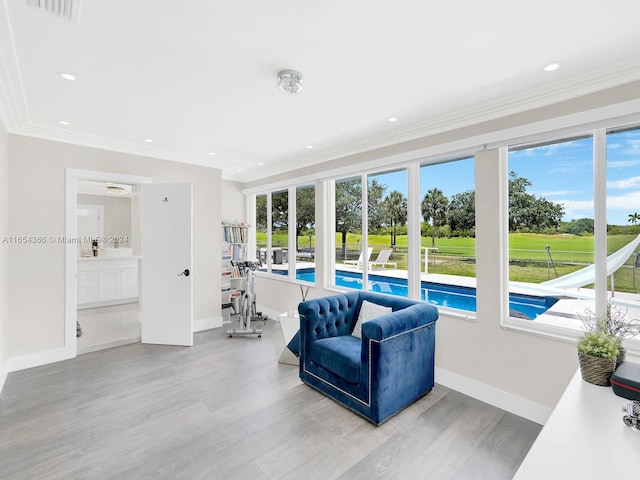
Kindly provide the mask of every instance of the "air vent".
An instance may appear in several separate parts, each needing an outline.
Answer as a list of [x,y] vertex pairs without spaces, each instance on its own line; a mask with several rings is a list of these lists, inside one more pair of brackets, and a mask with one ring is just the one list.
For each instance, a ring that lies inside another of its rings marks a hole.
[[28,6],[38,9],[43,12],[68,21],[77,24],[79,11],[82,0],[26,0]]

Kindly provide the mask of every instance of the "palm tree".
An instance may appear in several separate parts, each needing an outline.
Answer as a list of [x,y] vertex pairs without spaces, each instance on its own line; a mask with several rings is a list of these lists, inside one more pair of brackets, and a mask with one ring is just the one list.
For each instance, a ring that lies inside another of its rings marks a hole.
[[628,221],[634,225],[637,225],[640,220],[640,214],[639,214],[636,212],[632,214],[629,214],[629,219]]
[[396,246],[396,228],[398,224],[405,225],[407,218],[407,199],[401,192],[394,190],[383,200],[383,210],[386,221],[388,221],[391,228],[391,245]]
[[448,199],[441,190],[434,188],[427,192],[421,204],[421,209],[423,217],[426,222],[431,222],[432,229],[431,227],[432,246],[435,246],[435,235],[437,227],[444,225],[446,222],[446,216],[448,205]]

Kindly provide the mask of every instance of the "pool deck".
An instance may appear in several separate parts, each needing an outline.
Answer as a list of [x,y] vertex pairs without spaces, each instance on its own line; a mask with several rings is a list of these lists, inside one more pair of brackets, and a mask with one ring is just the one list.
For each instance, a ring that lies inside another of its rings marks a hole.
[[[522,282],[512,282],[510,286],[510,292],[538,296],[548,296],[559,297],[559,299],[553,306],[533,320],[538,323],[574,329],[581,329],[582,321],[578,315],[584,313],[586,308],[593,307],[595,293],[593,289],[582,288],[562,290],[558,289],[549,289],[537,284],[529,284]],[[421,281],[476,288],[476,277],[471,277],[429,273],[421,273]],[[638,295],[621,292],[615,292],[615,298],[620,300],[628,311],[627,315],[632,318],[640,318],[640,302],[638,302]],[[369,274],[407,280],[407,271],[393,268],[374,268],[369,270]],[[337,264],[335,270],[356,273],[362,273],[362,268]],[[298,261],[296,265],[297,269],[314,268],[316,263]],[[288,264],[272,265],[272,270],[288,270]]]

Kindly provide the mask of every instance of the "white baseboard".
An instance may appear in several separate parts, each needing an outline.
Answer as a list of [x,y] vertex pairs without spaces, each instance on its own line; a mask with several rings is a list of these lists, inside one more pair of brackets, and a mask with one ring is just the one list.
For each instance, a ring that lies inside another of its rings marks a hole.
[[8,375],[8,371],[6,368],[2,368],[1,370],[0,368],[0,393],[1,395]]
[[193,331],[197,332],[214,328],[223,327],[223,317],[221,316],[219,317],[213,317],[205,319],[195,320],[193,322]]
[[550,415],[551,415],[552,409],[526,399],[459,375],[436,367],[435,372],[435,381],[439,384],[470,396],[474,398],[544,426]]
[[9,357],[7,361],[7,368],[8,372],[12,372],[65,360],[76,357],[76,352],[64,347],[30,354]]

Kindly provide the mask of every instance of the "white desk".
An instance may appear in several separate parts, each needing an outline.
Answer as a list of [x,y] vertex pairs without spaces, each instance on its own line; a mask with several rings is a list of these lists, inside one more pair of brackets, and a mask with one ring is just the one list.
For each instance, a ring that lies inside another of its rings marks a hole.
[[609,479],[638,478],[637,466],[640,459],[640,431],[624,426],[622,408],[632,401],[616,396],[610,388],[593,385],[583,381],[578,369],[556,407],[515,475],[514,480],[533,480],[562,478],[569,479]]

